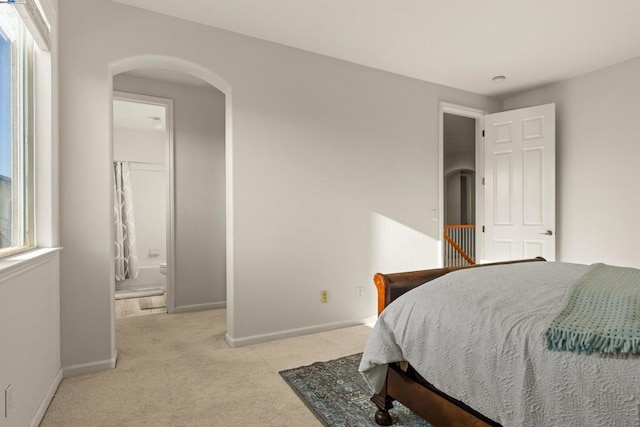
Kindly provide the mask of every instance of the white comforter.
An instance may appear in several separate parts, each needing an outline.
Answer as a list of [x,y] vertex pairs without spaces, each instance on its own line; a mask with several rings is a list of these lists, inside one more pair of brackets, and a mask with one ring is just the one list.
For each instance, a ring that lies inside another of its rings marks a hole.
[[455,272],[408,292],[388,307],[379,317],[363,356],[360,369],[373,391],[379,391],[383,385],[388,363],[406,360],[426,379],[439,389],[505,426],[640,426],[640,358],[606,358],[596,354],[590,356],[546,350],[544,333],[554,318],[561,311],[569,286],[586,271],[587,266],[566,263],[536,262],[495,267],[486,267]]

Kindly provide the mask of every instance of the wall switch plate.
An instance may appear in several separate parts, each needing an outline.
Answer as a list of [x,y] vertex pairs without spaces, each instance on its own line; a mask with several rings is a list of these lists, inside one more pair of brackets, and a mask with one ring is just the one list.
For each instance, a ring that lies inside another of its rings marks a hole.
[[356,297],[358,298],[362,298],[364,294],[364,290],[363,287],[356,287]]
[[328,301],[328,291],[326,290],[322,290],[321,293],[321,303],[327,303]]

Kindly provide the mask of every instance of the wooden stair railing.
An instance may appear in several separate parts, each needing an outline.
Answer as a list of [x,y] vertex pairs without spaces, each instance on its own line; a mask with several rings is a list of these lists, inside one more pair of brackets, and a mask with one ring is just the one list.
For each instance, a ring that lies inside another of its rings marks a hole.
[[[475,232],[475,225],[445,225],[444,227],[443,236],[445,240],[444,257],[445,267],[454,265],[458,265],[446,254],[451,254],[451,251],[446,247],[447,243],[455,252],[459,256],[455,257],[461,261],[460,258],[467,262],[470,265],[475,265],[475,262],[472,257],[468,252],[474,251],[475,241],[474,230]],[[449,234],[449,230],[453,231],[454,237]]]

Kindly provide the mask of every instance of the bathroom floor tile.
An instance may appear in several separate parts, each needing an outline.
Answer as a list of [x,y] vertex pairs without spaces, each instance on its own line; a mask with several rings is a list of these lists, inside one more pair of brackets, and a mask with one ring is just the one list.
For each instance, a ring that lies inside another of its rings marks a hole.
[[[145,315],[166,313],[166,300],[164,295],[150,297],[134,298],[123,299],[115,301],[115,317],[120,318]],[[142,309],[140,304],[141,300],[146,300],[144,306],[150,308],[146,309]]]

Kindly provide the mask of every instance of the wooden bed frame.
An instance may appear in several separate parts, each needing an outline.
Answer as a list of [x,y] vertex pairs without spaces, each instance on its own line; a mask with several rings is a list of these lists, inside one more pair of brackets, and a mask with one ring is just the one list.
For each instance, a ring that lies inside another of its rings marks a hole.
[[[466,426],[483,427],[500,425],[461,402],[443,393],[423,378],[409,366],[405,373],[397,364],[390,364],[384,386],[378,394],[373,395],[371,399],[378,408],[374,418],[377,424],[387,426],[391,425],[393,421],[388,411],[393,407],[393,400],[398,401],[436,427],[445,426]],[[453,271],[469,268],[479,268],[491,265],[500,265],[527,262],[546,261],[541,257],[530,259],[486,264],[463,267],[453,267],[392,274],[375,274],[374,281],[378,295],[378,315],[393,301],[406,292],[423,284]]]

